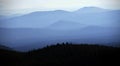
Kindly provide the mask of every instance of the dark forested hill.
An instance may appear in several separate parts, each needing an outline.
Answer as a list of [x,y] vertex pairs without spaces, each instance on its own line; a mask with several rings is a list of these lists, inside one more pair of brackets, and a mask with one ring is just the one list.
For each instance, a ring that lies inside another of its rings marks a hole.
[[111,65],[115,65],[119,64],[120,65],[119,61],[120,57],[120,48],[110,47],[106,46],[94,45],[80,44],[82,45],[74,44],[65,43],[67,44],[62,43],[64,44],[60,44],[48,46],[44,47],[44,48],[31,51],[22,53],[23,52],[20,52],[4,50],[1,49],[0,52],[0,66],[6,66],[4,65],[9,66],[74,66],[72,65],[79,66],[98,66]]

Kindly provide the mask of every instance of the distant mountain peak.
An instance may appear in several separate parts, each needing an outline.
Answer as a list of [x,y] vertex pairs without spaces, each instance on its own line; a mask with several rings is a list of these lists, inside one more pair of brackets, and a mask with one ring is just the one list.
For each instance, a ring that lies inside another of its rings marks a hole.
[[94,9],[92,10],[97,9],[102,9],[104,8],[96,7],[84,7],[80,9]]
[[60,20],[50,25],[49,28],[54,29],[60,29],[64,30],[69,29],[75,29],[83,27],[84,25],[80,23],[71,21],[64,20]]
[[77,25],[81,23],[69,21],[64,20],[60,20],[55,23],[51,25],[58,26],[64,26],[62,25],[66,26],[73,25]]
[[61,10],[56,10],[54,11],[52,12],[67,12],[69,11]]
[[29,13],[32,14],[39,14],[37,15],[42,14],[43,14],[56,13],[68,13],[68,11],[60,10],[55,10],[51,11],[40,11]]
[[96,13],[110,11],[107,9],[96,7],[82,7],[84,8],[81,8],[75,12],[79,13]]

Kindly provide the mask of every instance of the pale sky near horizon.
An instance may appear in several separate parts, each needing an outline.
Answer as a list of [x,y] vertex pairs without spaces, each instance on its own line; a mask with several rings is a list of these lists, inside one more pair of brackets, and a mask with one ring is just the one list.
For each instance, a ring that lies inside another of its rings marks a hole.
[[79,9],[83,7],[88,7],[90,6],[99,7],[107,9],[120,9],[120,0],[0,0],[0,12],[1,12],[0,14],[6,15],[13,14],[28,13],[28,12],[41,11],[57,10],[62,10],[73,11]]

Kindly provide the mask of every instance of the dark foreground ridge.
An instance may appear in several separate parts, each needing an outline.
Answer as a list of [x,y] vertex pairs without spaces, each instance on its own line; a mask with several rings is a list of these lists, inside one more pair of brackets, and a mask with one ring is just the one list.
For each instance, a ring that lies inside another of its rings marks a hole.
[[47,46],[41,49],[31,51],[27,52],[19,52],[10,50],[0,49],[0,66],[99,66],[112,65],[117,66],[115,65],[119,66],[120,64],[119,62],[120,58],[120,48],[110,47],[106,46],[94,45],[80,44],[82,45],[75,44],[71,44],[67,43],[65,44],[60,44],[49,46]]

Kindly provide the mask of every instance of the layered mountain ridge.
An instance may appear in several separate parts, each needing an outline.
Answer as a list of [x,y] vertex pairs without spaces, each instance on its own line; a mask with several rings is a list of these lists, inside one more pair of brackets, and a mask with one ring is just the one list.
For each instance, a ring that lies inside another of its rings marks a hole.
[[82,43],[94,43],[108,45],[114,43],[120,43],[119,38],[120,35],[119,30],[120,18],[119,20],[120,14],[120,10],[111,10],[103,9],[95,7],[86,7],[74,12],[70,12],[59,10],[53,11],[49,11],[35,12],[11,18],[8,18],[0,20],[0,35],[1,35],[0,39],[0,43],[3,44],[16,48],[16,47],[20,47],[27,46],[23,49],[26,49],[26,47],[30,49],[34,47],[43,47],[49,44],[65,42]]

